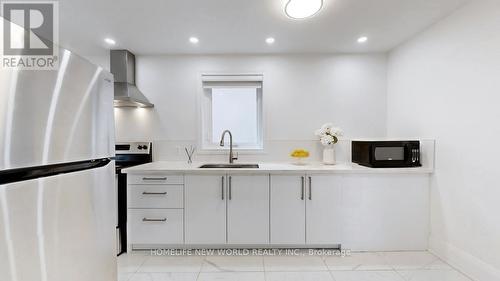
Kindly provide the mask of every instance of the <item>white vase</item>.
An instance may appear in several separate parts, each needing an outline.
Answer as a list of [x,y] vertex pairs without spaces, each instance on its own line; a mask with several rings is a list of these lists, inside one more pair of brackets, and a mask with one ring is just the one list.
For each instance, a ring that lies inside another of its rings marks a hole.
[[335,163],[335,150],[333,146],[329,147],[325,147],[323,151],[323,164],[328,165],[334,165]]

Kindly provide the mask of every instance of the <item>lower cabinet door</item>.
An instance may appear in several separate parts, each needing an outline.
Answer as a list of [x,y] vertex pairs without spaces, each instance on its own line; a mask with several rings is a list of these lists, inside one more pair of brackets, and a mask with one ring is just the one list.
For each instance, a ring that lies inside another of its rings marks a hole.
[[305,201],[306,197],[305,192],[305,175],[271,175],[270,198],[270,240],[271,244],[291,245],[296,245],[305,244]]
[[342,194],[343,222],[342,227],[343,247],[355,251],[396,251],[400,250],[411,251],[418,251],[427,249],[428,245],[429,227],[429,174],[353,174],[344,176],[344,181]]
[[225,175],[186,175],[185,178],[185,240],[187,244],[226,244],[226,200],[227,196]]
[[332,245],[341,243],[341,209],[340,204],[342,180],[342,175],[307,175],[306,222],[306,242],[310,245]]
[[183,244],[183,209],[129,209],[128,212],[127,224],[128,236],[128,244]]
[[228,214],[227,223],[227,240],[228,244],[252,245],[253,244],[269,244],[269,175],[228,175],[227,214]]

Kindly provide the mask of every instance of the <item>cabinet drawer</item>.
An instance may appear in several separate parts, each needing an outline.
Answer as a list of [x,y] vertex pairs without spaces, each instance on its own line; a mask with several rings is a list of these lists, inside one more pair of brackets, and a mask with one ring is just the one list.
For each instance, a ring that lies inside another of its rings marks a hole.
[[128,244],[183,244],[183,209],[129,209],[128,212],[127,226],[128,234]]
[[128,175],[127,176],[127,183],[130,184],[145,184],[149,185],[166,184],[184,184],[184,179],[183,175],[140,175],[130,174]]
[[127,190],[127,204],[128,208],[141,208],[145,209],[152,208],[183,208],[183,185],[128,185]]

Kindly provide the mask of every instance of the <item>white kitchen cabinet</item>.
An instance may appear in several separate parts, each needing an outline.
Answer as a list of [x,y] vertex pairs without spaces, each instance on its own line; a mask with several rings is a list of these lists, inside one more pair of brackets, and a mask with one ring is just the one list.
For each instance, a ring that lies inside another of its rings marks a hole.
[[183,197],[184,189],[183,185],[139,185],[129,184],[127,190],[127,204],[128,208],[141,208],[145,209],[152,208],[162,208],[183,209]]
[[127,242],[129,250],[156,247],[159,245],[180,245],[184,244],[184,178],[183,174],[158,174],[133,175],[127,175],[127,217]]
[[325,173],[321,172],[271,173],[246,173],[234,171],[223,173],[214,171],[210,173],[169,174],[162,175],[150,173],[134,176],[128,186],[129,212],[128,228],[130,249],[184,244],[188,247],[206,246],[215,247],[277,247],[281,246],[312,247],[330,247],[340,245],[345,249],[364,251],[424,250],[428,248],[429,222],[429,175],[422,173]]
[[183,244],[183,213],[182,209],[129,209],[127,221],[128,229],[128,243],[137,245],[160,244]]
[[219,175],[185,175],[185,240],[187,244],[226,244],[226,182],[226,178],[224,174]]
[[169,174],[167,175],[161,175],[147,174],[141,175],[131,174],[127,176],[127,183],[130,184],[142,184],[146,185],[165,184],[169,184],[180,185],[184,184],[184,179],[183,175],[176,174],[174,175]]
[[270,186],[270,243],[278,245],[296,245],[305,244],[305,211],[306,205],[305,182],[306,178],[304,173],[301,175],[271,175]]
[[341,227],[342,222],[340,201],[341,197],[342,175],[307,175],[306,184],[306,243],[309,245],[333,245],[341,243]]
[[342,246],[347,249],[365,251],[424,250],[428,248],[429,220],[429,177],[425,174],[357,174],[355,175],[345,175],[342,193],[342,233],[343,241]]
[[227,175],[228,184],[227,203],[227,244],[233,244],[248,245],[257,244],[261,245],[269,243],[269,175]]
[[220,175],[185,175],[185,238],[186,244],[210,244],[214,245],[231,244],[248,245],[269,243],[269,175]]
[[341,236],[341,208],[340,204],[342,181],[342,175],[309,175],[299,174],[297,175],[271,175],[270,226],[270,235],[272,244],[309,245],[316,245],[333,246],[342,243]]

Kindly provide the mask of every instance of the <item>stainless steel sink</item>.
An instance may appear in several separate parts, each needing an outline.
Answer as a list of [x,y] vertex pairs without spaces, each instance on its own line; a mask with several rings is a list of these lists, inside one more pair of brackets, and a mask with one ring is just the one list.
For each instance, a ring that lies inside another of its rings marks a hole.
[[221,169],[228,168],[259,168],[259,165],[257,164],[238,164],[234,163],[232,164],[205,164],[199,167],[200,168],[217,168]]

